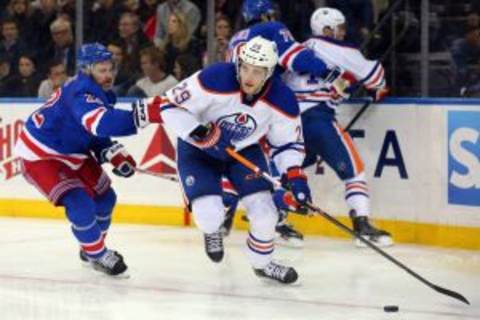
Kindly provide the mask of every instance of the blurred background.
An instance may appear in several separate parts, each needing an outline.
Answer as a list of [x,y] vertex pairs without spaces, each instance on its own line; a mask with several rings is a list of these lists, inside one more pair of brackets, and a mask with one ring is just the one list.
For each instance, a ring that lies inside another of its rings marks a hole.
[[[81,43],[97,41],[107,46],[114,56],[116,77],[115,91],[119,96],[128,97],[150,96],[160,94],[197,70],[210,63],[223,60],[230,36],[245,26],[241,13],[242,0],[3,0],[0,4],[0,97],[49,97],[51,93],[76,72],[75,51]],[[381,60],[385,67],[392,96],[427,97],[478,97],[480,93],[480,0],[274,0],[280,21],[284,22],[300,43],[309,37],[309,17],[317,7],[328,6],[341,10],[348,20],[348,41],[357,44],[368,57]]]

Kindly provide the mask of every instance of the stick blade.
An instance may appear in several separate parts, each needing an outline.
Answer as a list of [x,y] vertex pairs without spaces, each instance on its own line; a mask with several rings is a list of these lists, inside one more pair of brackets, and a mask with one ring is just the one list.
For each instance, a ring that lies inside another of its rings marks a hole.
[[451,290],[435,285],[433,285],[433,288],[438,292],[456,299],[468,305],[470,305],[470,302],[462,295],[461,294]]

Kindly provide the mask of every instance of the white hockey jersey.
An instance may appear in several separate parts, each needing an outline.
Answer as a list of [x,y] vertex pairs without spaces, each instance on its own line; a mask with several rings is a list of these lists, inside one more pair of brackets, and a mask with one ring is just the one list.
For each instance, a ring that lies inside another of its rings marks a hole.
[[239,83],[236,77],[236,71],[234,63],[219,63],[210,66],[186,79],[175,87],[167,91],[164,98],[165,102],[161,106],[163,120],[166,126],[171,129],[182,139],[188,142],[192,142],[189,135],[198,125],[213,122],[233,136],[232,143],[236,150],[240,150],[244,148],[257,143],[265,136],[271,148],[271,156],[282,173],[291,166],[301,166],[304,155],[298,104],[292,91],[278,77],[273,77],[254,101],[250,102],[246,101],[241,92]]
[[[380,62],[366,59],[358,49],[349,45],[343,41],[318,36],[311,38],[304,43],[305,46],[313,50],[317,56],[323,60],[330,69],[337,67],[349,72],[355,77],[359,85],[363,85],[367,89],[376,89],[385,87],[384,70]],[[287,72],[284,77],[285,82],[295,93],[297,97],[301,111],[301,113],[323,102],[329,107],[335,109],[340,101],[333,99],[329,93],[328,84],[321,79],[307,74],[300,74],[293,72]]]

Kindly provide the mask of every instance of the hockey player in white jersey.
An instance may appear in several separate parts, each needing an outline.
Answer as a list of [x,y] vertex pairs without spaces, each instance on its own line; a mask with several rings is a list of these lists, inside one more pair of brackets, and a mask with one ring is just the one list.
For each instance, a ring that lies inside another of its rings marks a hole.
[[[302,122],[306,153],[304,167],[314,164],[319,156],[335,171],[337,175],[345,184],[345,198],[347,205],[351,208],[350,215],[355,231],[381,246],[387,246],[393,243],[390,234],[371,225],[369,221],[370,209],[370,196],[364,170],[364,164],[349,134],[342,129],[336,120],[335,115],[336,109],[344,97],[332,94],[328,83],[319,78],[305,74],[301,75],[291,72],[285,76],[286,83],[296,93],[301,111]],[[313,36],[303,44],[314,51],[317,56],[327,63],[329,68],[338,67],[350,73],[352,82],[363,86],[372,93],[376,101],[380,100],[387,92],[384,76],[384,70],[380,62],[367,60],[358,49],[344,41],[346,31],[345,18],[341,12],[332,8],[319,8],[311,15],[311,27]]]
[[252,39],[243,46],[236,63],[220,63],[212,65],[188,78],[167,92],[163,98],[161,107],[164,124],[178,135],[177,157],[180,180],[198,228],[204,233],[205,248],[208,256],[213,262],[220,262],[224,255],[222,235],[219,231],[225,215],[222,197],[221,177],[225,176],[231,181],[246,209],[250,225],[247,241],[247,255],[256,275],[287,283],[295,282],[298,276],[294,268],[281,265],[272,261],[274,245],[275,226],[279,217],[272,199],[272,186],[228,155],[226,148],[230,146],[262,169],[268,171],[268,165],[258,141],[265,136],[272,146],[273,158],[281,173],[286,175],[289,187],[299,205],[305,204],[311,197],[306,178],[301,169],[304,157],[304,151],[301,135],[300,115],[295,95],[278,77],[272,77],[278,58],[276,44],[259,36]]

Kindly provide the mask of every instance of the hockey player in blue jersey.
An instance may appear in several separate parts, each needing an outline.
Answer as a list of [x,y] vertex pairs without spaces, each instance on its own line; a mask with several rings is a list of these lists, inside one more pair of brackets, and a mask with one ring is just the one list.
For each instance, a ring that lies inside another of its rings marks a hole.
[[117,99],[111,90],[113,82],[112,55],[103,45],[95,43],[82,45],[77,55],[80,70],[77,75],[56,91],[46,103],[29,117],[15,147],[16,155],[20,157],[24,177],[55,205],[65,207],[67,217],[71,224],[71,229],[81,248],[80,257],[91,264],[95,269],[110,275],[118,275],[124,273],[127,267],[122,256],[117,252],[106,247],[105,240],[111,221],[112,212],[116,202],[116,196],[109,178],[100,165],[109,162],[114,168],[112,173],[127,178],[134,174],[136,165],[134,160],[120,143],[113,142],[110,138],[137,134],[137,128],[145,126],[151,122],[160,122],[160,114],[158,109],[154,113],[155,103],[148,106],[138,106],[132,111],[113,109]]
[[[286,83],[297,95],[302,115],[303,132],[307,154],[305,160],[304,167],[316,163],[317,157],[321,157],[345,184],[345,201],[351,209],[350,213],[354,231],[381,246],[387,246],[393,243],[389,233],[373,226],[369,223],[370,207],[370,196],[364,170],[364,164],[349,134],[342,129],[336,120],[335,113],[342,99],[329,93],[328,84],[324,80],[310,75],[289,72],[285,77]],[[384,70],[380,62],[366,59],[358,49],[344,41],[346,30],[345,18],[339,10],[331,8],[319,8],[311,15],[311,27],[313,36],[303,44],[311,49],[331,67],[337,66],[350,73],[353,84],[364,87],[371,92],[377,102],[387,93],[384,75]],[[363,245],[360,241],[356,241],[358,245]]]
[[268,170],[268,165],[258,141],[265,136],[272,146],[272,157],[281,172],[285,174],[292,193],[299,205],[305,204],[311,197],[305,174],[300,169],[304,156],[298,105],[293,94],[279,78],[272,76],[278,59],[276,44],[261,37],[255,37],[246,43],[241,49],[236,63],[220,63],[212,65],[188,78],[166,93],[161,108],[164,125],[178,135],[177,158],[178,171],[184,192],[189,202],[197,226],[204,234],[206,253],[213,262],[220,262],[224,254],[222,234],[219,229],[224,220],[224,205],[222,201],[221,177],[225,176],[230,180],[246,209],[250,224],[247,240],[247,255],[256,275],[285,283],[293,283],[298,277],[294,268],[281,265],[272,261],[275,227],[278,217],[271,195],[272,185],[254,174],[227,154],[226,148],[230,146],[264,170]]

